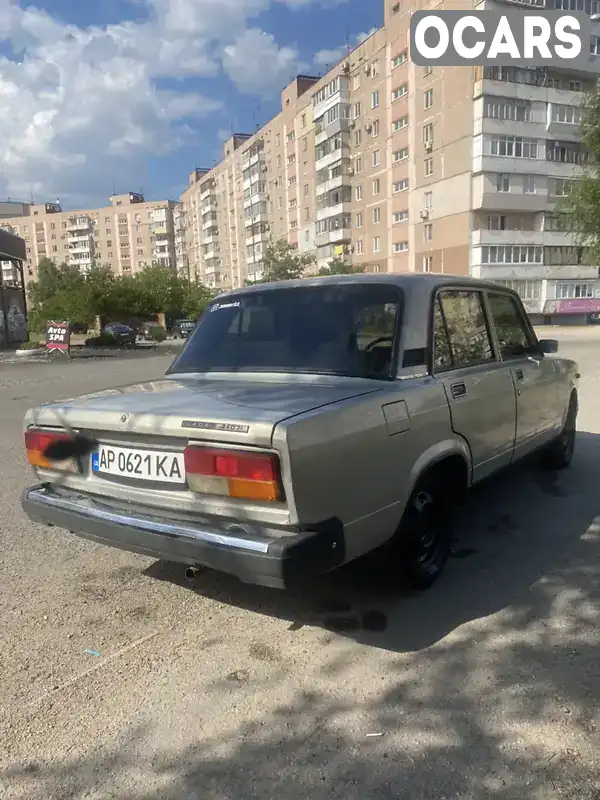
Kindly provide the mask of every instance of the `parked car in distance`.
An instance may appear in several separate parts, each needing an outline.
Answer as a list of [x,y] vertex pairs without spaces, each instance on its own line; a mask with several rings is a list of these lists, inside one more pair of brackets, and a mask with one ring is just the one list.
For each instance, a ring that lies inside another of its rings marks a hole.
[[189,336],[196,326],[195,320],[183,319],[175,322],[172,328],[172,335],[174,339],[185,338]]
[[111,323],[102,328],[101,335],[107,334],[113,337],[118,342],[125,345],[135,345],[136,341],[136,332],[129,326],[118,323]]
[[216,297],[164,379],[32,408],[25,416],[25,446],[39,483],[25,490],[21,504],[30,518],[118,548],[178,562],[193,570],[203,565],[236,575],[244,581],[279,588],[333,569],[372,550],[387,547],[401,578],[417,589],[427,589],[442,573],[452,544],[451,510],[471,486],[535,451],[549,469],[564,469],[574,456],[579,370],[572,360],[556,358],[557,341],[537,339],[517,293],[498,284],[453,276],[383,274],[340,276],[247,287]]
[[138,335],[145,341],[151,341],[153,338],[153,331],[161,327],[159,323],[154,321],[148,321],[141,324],[138,331]]

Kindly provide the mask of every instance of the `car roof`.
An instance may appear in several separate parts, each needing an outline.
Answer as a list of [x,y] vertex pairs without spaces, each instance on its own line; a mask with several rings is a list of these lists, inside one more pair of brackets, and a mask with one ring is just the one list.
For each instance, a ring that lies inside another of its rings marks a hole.
[[450,286],[454,285],[467,286],[479,289],[509,290],[496,283],[466,276],[437,273],[390,273],[342,275],[309,278],[252,285],[229,291],[217,296],[216,300],[225,297],[229,298],[250,293],[278,290],[284,288],[290,289],[295,288],[339,285],[364,284],[372,284],[394,285],[407,291],[428,289],[432,291],[439,286]]

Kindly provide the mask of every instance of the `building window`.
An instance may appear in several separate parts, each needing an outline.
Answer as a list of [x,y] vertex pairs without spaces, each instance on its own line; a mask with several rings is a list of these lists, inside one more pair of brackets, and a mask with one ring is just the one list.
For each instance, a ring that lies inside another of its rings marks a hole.
[[391,63],[392,69],[394,69],[400,66],[408,60],[408,52],[409,51],[405,50],[393,58]]
[[482,264],[542,264],[543,250],[542,246],[508,245],[502,246],[486,246],[482,247]]
[[309,195],[309,185],[305,183],[303,191],[304,193],[304,197],[308,197]]
[[408,84],[405,83],[398,87],[392,91],[392,102],[396,101],[404,96],[408,93]]
[[361,103],[359,102],[355,102],[352,108],[352,118],[354,119],[358,119],[361,115]]
[[374,138],[379,136],[380,134],[380,124],[379,120],[375,120],[372,125],[371,136]]
[[360,88],[360,82],[361,84],[360,78],[360,74],[355,74],[353,77],[353,89],[356,90]]
[[538,159],[538,143],[536,139],[531,139],[522,137],[508,136],[493,136],[484,140],[484,154],[502,157],[506,157]]
[[376,253],[380,252],[381,248],[381,241],[379,236],[377,236],[373,238],[373,252]]
[[362,255],[364,251],[364,246],[363,241],[364,240],[360,239],[356,242],[356,254],[358,255]]
[[402,242],[394,243],[393,245],[393,249],[394,253],[408,252],[408,244],[407,240]]
[[433,106],[433,89],[429,89],[424,92],[424,108],[429,109]]
[[551,111],[551,116],[552,122],[579,125],[581,122],[581,109],[578,107],[568,105],[556,104],[552,104]]
[[428,177],[433,175],[433,158],[429,158],[424,160],[424,173],[425,177]]
[[302,114],[301,120],[301,124],[302,128],[305,128],[307,123],[307,119],[306,114]]
[[372,154],[372,163],[373,167],[376,167],[380,165],[380,152],[379,150],[375,150]]
[[424,225],[423,233],[425,242],[428,242],[432,241],[433,235],[433,225],[430,223],[428,223]]
[[431,272],[433,264],[433,256],[424,256],[422,260],[422,271],[425,273]]
[[537,280],[498,280],[493,282],[495,282],[517,292],[522,299],[527,300],[541,299],[541,281]]
[[527,122],[531,121],[531,102],[526,100],[515,100],[508,98],[490,97],[485,99],[484,104],[484,117],[496,119]]
[[409,154],[408,146],[398,150],[393,153],[393,158],[394,162],[399,162],[404,160],[408,158]]
[[378,61],[374,61],[371,65],[371,77],[375,78],[379,76],[379,63]]
[[565,197],[569,195],[571,187],[572,181],[569,179],[561,179],[557,178],[555,179],[551,179],[550,186],[550,195],[553,191],[554,196],[559,197]]
[[378,107],[379,105],[379,92],[380,91],[376,90],[372,92],[371,99],[371,108],[374,109]]
[[276,134],[275,145],[277,147],[279,147],[281,143],[281,136],[278,132],[278,134]]
[[506,230],[506,216],[502,215],[489,215],[487,218],[487,230]]
[[510,175],[506,174],[497,174],[496,179],[496,188],[498,192],[505,193],[509,193],[511,190]]
[[373,195],[379,195],[380,193],[380,179],[374,179],[372,185]]
[[433,207],[432,198],[432,193],[433,192],[429,191],[424,193],[424,208],[428,210],[429,210]]
[[396,224],[408,221],[409,215],[408,210],[402,210],[404,211],[393,212],[393,224]]
[[428,146],[432,146],[433,142],[433,123],[429,123],[423,126],[423,139],[424,145]]
[[355,146],[360,146],[362,141],[362,132],[361,130],[357,130],[356,132],[355,130]]
[[423,76],[426,77],[432,74],[433,70],[433,67],[429,65],[423,68]]
[[408,115],[406,115],[393,121],[392,125],[393,133],[403,129],[408,126]]
[[356,214],[356,218],[355,227],[358,228],[362,228],[363,224],[363,213],[360,212]]
[[377,207],[373,209],[372,214],[373,220],[373,224],[379,224],[381,220],[381,211],[379,207]]
[[362,200],[362,186],[358,184],[355,188],[355,199],[358,201]]
[[393,187],[393,193],[396,194],[406,190],[409,188],[409,182],[407,178],[394,183],[392,189]]
[[592,298],[594,295],[594,283],[556,283],[556,299]]
[[536,194],[536,175],[523,175],[523,194]]
[[354,170],[355,174],[359,174],[362,170],[362,159],[361,157],[357,157],[354,161]]

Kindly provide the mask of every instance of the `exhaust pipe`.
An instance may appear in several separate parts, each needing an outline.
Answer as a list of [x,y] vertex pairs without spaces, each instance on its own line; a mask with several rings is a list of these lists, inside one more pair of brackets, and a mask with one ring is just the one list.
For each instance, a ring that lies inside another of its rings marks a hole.
[[191,582],[195,580],[198,574],[201,570],[199,568],[188,566],[185,571],[185,579]]

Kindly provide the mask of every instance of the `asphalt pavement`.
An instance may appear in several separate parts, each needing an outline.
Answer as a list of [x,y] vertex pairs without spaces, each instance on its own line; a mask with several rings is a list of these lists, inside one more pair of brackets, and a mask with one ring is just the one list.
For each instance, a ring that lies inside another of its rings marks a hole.
[[561,337],[561,353],[579,359],[582,375],[577,453],[571,469],[556,478],[524,464],[473,492],[461,519],[454,555],[440,583],[423,595],[403,594],[381,564],[363,561],[294,593],[245,586],[232,578],[205,571],[190,587],[180,568],[92,544],[60,531],[30,524],[20,509],[19,492],[32,480],[23,451],[21,424],[26,407],[110,386],[160,377],[170,361],[165,355],[129,360],[0,366],[0,797],[12,800],[231,800],[235,799],[444,800],[591,800],[600,796],[600,490],[600,333],[547,330],[543,335]]

